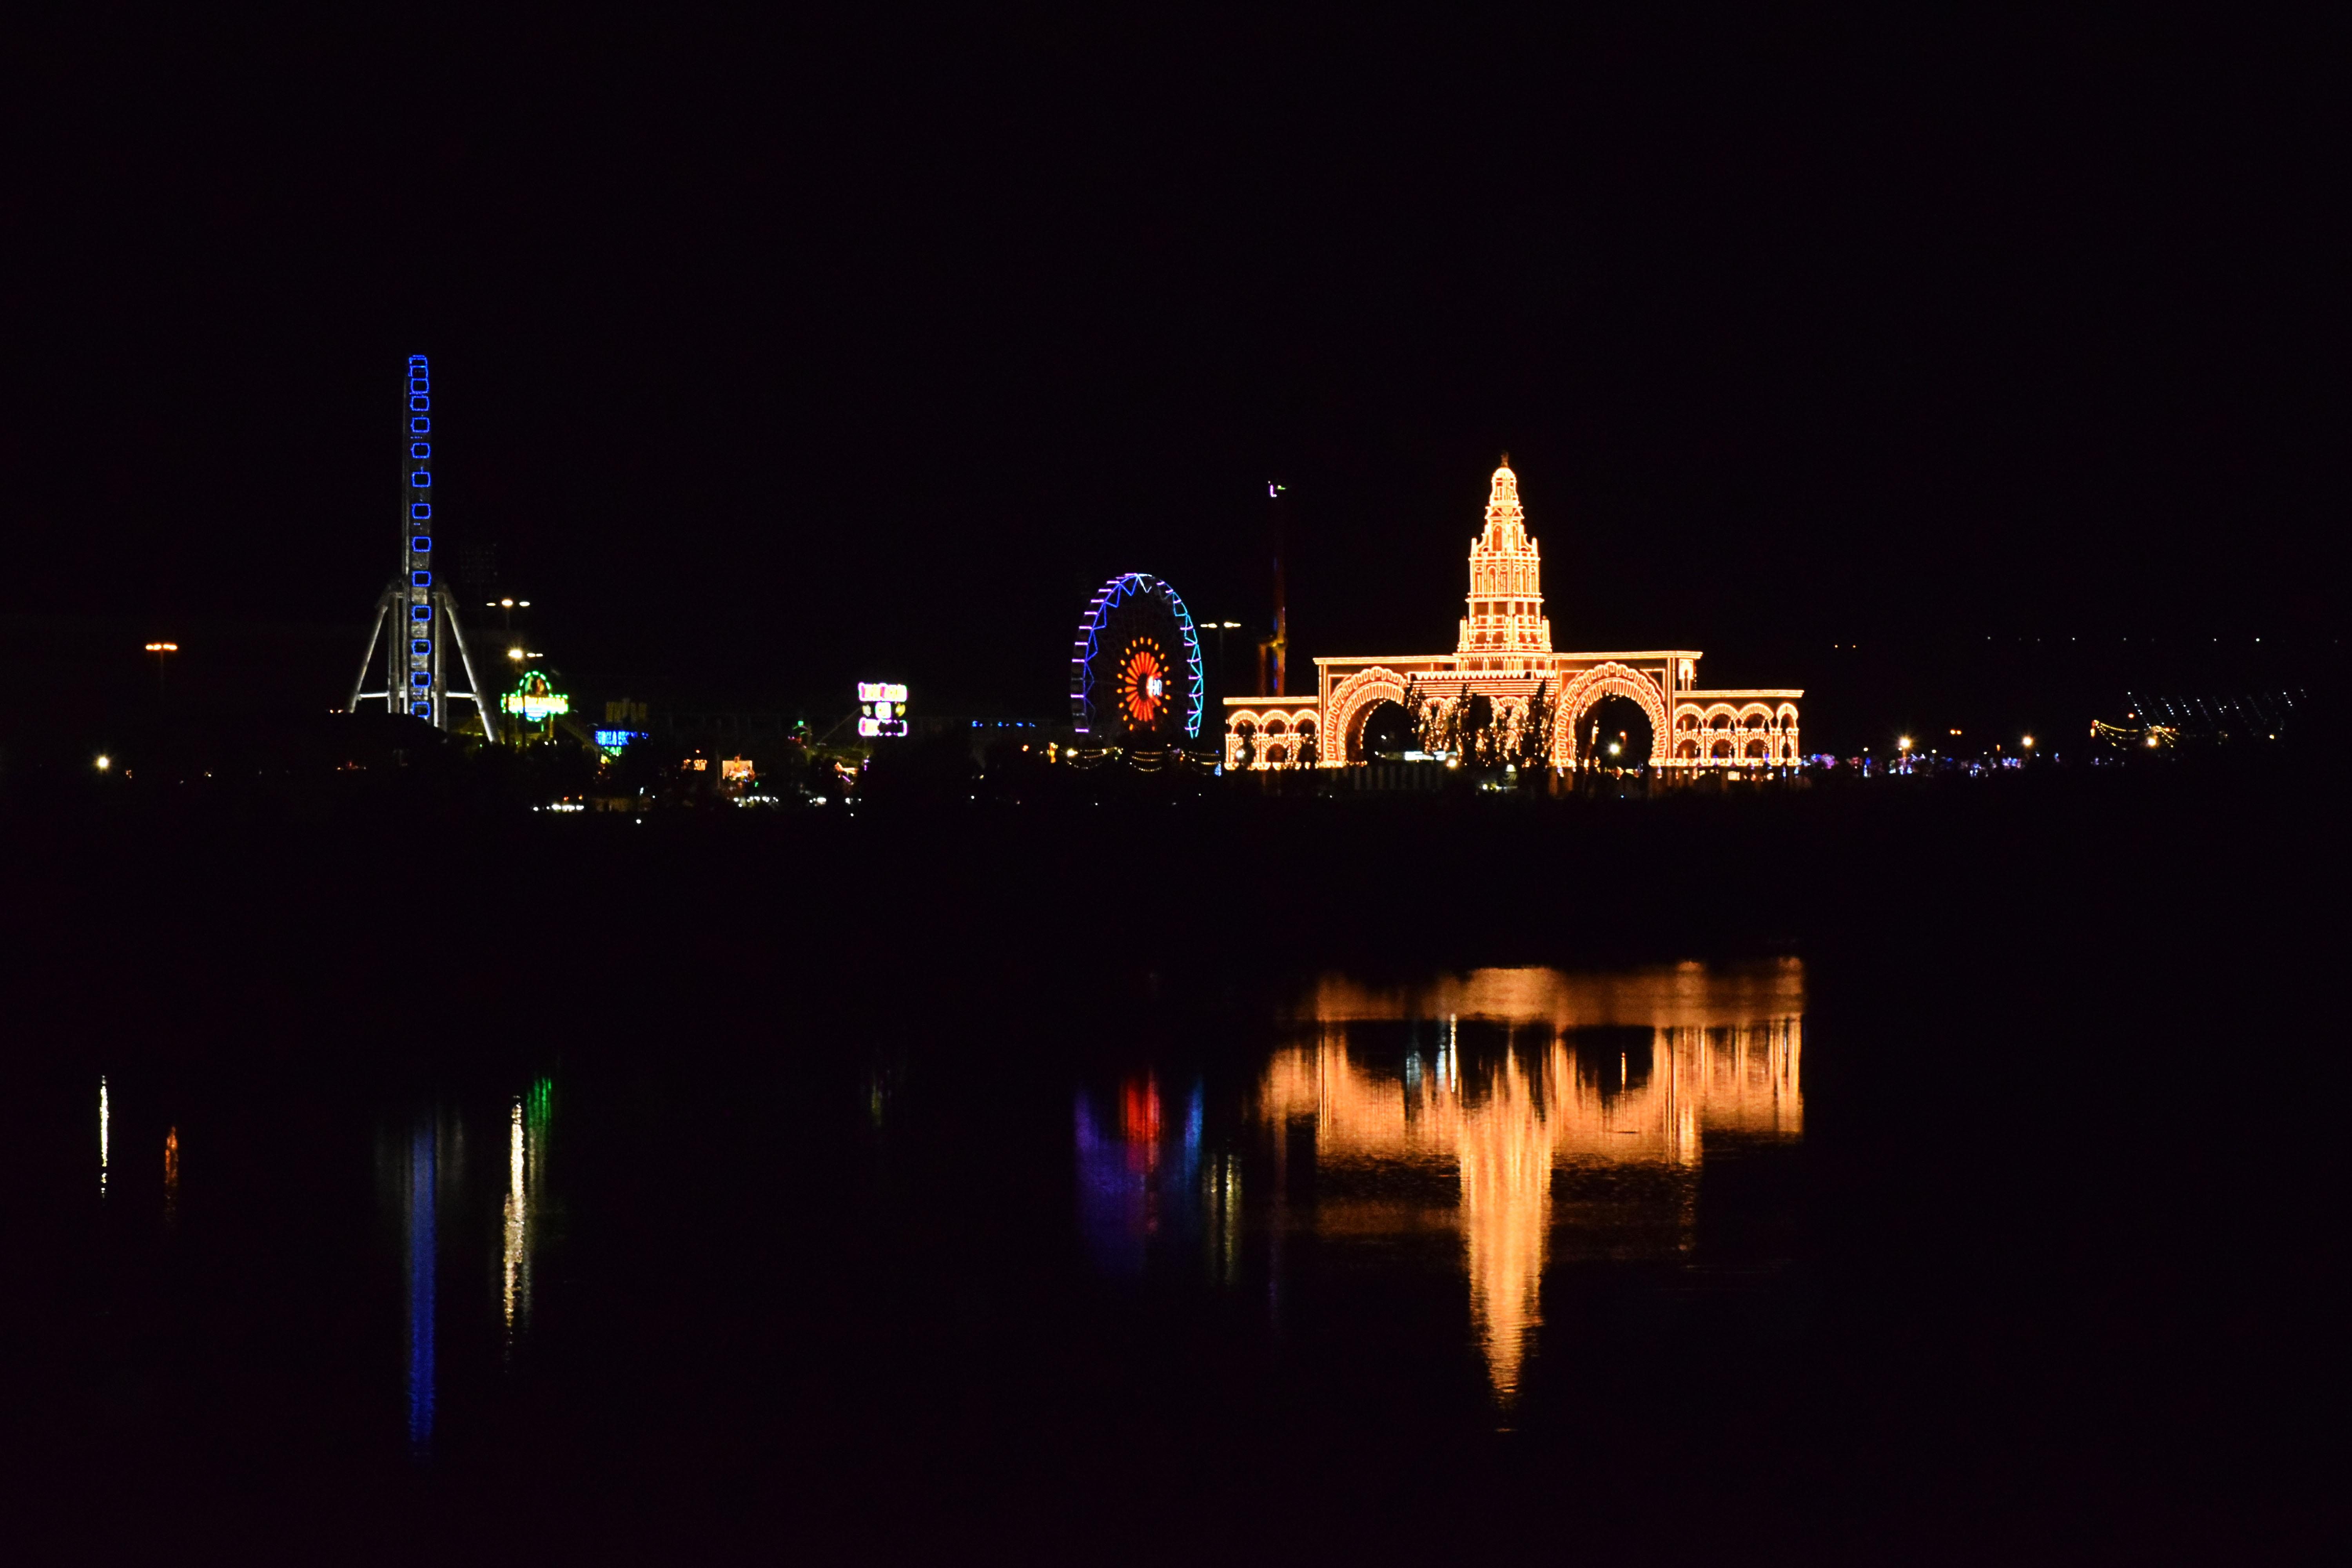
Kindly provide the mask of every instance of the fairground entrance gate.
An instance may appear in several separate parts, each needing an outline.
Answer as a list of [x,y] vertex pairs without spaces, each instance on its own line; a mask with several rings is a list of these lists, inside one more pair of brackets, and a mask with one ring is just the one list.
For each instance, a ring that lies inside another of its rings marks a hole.
[[1557,768],[1595,765],[1601,760],[1577,742],[1591,709],[1611,696],[1631,700],[1645,713],[1654,737],[1647,763],[1664,770],[1757,771],[1795,766],[1801,755],[1797,689],[1702,689],[1697,684],[1697,649],[1556,654],[1541,602],[1539,548],[1527,531],[1516,476],[1506,458],[1492,477],[1483,532],[1471,544],[1466,608],[1452,654],[1318,658],[1315,694],[1224,698],[1226,767],[1287,767],[1308,760],[1328,767],[1367,763],[1366,723],[1383,701],[1430,707],[1466,692],[1488,699],[1498,729],[1516,737],[1539,688],[1549,711],[1547,752]]

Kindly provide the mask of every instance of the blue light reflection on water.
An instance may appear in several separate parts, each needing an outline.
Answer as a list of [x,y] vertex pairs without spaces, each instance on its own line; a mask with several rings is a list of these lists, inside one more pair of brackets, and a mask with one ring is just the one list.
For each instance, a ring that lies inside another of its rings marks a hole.
[[1117,1093],[1114,1116],[1108,1121],[1098,1112],[1094,1096],[1082,1089],[1076,1095],[1075,1111],[1079,1226],[1089,1252],[1107,1274],[1139,1276],[1152,1249],[1187,1244],[1199,1234],[1202,1220],[1200,1171],[1204,1091],[1197,1081],[1188,1096],[1181,1123],[1173,1131],[1164,1127],[1157,1079],[1149,1075],[1126,1080]]
[[419,1119],[412,1129],[408,1152],[404,1235],[406,1268],[408,1437],[413,1448],[421,1451],[429,1447],[434,1429],[436,1388],[436,1310],[437,1156],[436,1119],[428,1115]]

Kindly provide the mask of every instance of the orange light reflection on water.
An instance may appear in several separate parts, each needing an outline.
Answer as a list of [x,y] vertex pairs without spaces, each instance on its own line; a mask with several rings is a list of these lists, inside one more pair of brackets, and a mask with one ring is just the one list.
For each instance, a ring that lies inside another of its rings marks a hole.
[[[1496,1398],[1507,1407],[1516,1397],[1530,1342],[1540,1324],[1541,1275],[1556,1250],[1585,1257],[1671,1257],[1690,1250],[1696,1178],[1708,1133],[1793,1140],[1801,1136],[1802,967],[1790,960],[1763,968],[1722,972],[1694,966],[1586,977],[1547,969],[1490,970],[1387,991],[1325,976],[1302,1012],[1317,1031],[1315,1042],[1276,1052],[1259,1081],[1257,1112],[1274,1129],[1311,1118],[1318,1164],[1343,1177],[1307,1223],[1327,1237],[1381,1237],[1451,1224],[1460,1229],[1472,1321]],[[1350,1051],[1349,1025],[1399,1020],[1437,1024],[1433,1047],[1412,1049],[1401,1071],[1368,1065]],[[1507,1026],[1500,1053],[1464,1068],[1459,1027],[1464,1020]],[[1456,1203],[1449,1215],[1430,1201],[1430,1176],[1452,1175]],[[1635,1075],[1625,1029],[1648,1029],[1647,1065]],[[1606,1026],[1607,1037],[1580,1037],[1579,1031]]]

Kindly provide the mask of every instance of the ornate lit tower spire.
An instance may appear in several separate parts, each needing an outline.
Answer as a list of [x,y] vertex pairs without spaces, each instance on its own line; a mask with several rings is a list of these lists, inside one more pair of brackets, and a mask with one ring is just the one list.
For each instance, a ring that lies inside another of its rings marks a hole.
[[1492,477],[1484,530],[1471,546],[1467,615],[1462,619],[1457,654],[1479,660],[1467,668],[1501,669],[1534,656],[1547,656],[1552,651],[1549,620],[1541,614],[1539,549],[1527,532],[1515,474],[1506,455]]

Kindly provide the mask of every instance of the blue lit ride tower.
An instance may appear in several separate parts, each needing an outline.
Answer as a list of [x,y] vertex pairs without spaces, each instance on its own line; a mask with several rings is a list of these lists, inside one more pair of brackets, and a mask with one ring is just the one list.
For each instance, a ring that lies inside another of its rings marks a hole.
[[[396,576],[379,600],[375,621],[348,707],[355,712],[361,700],[383,700],[391,712],[406,712],[445,731],[451,726],[450,700],[473,701],[487,738],[497,741],[493,705],[483,695],[459,626],[455,598],[434,576],[433,429],[429,371],[425,355],[411,355],[408,362],[402,438],[404,449],[400,493],[401,558]],[[468,690],[449,690],[445,676],[444,634],[455,643]],[[383,689],[363,690],[379,639],[386,646]]]

